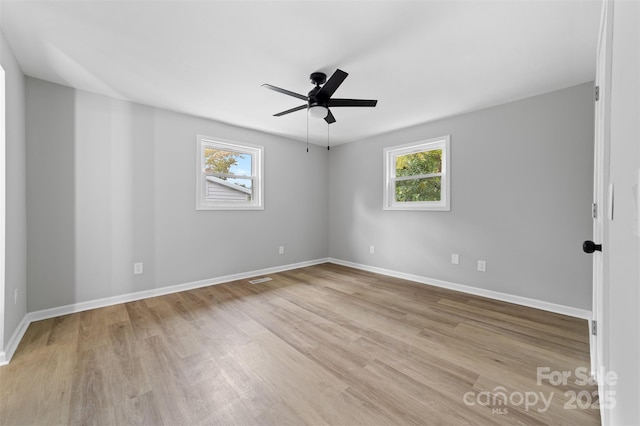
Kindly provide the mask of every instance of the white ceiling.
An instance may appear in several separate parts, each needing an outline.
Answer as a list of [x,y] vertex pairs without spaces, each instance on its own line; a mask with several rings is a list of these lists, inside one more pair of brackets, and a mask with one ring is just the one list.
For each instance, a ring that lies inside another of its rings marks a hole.
[[[338,67],[350,74],[333,97],[379,99],[377,108],[332,108],[337,121],[330,126],[331,144],[344,143],[393,130],[590,81],[595,77],[595,55],[601,3],[595,0],[423,1],[149,1],[139,0],[0,1],[1,27],[25,74],[64,85],[305,141],[307,117],[303,110],[279,118],[271,115],[304,102],[260,87],[265,82],[305,95],[313,86],[309,82],[309,73],[320,70],[330,76]],[[309,127],[311,143],[326,144],[327,127],[323,120],[312,120]]]

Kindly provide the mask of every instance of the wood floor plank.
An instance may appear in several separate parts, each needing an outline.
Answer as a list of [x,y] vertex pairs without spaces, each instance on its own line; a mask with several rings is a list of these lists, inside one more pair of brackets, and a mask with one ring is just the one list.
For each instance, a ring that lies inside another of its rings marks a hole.
[[153,390],[143,367],[144,360],[140,356],[139,343],[136,339],[132,327],[128,321],[109,325],[109,344],[101,354],[100,361],[109,373],[106,379],[108,383],[107,387],[114,399],[122,403],[123,400],[136,398]]
[[539,330],[552,335],[556,335],[579,341],[581,337],[584,337],[584,333],[560,328],[556,325],[546,324],[517,316],[506,314],[473,306],[467,303],[461,303],[457,301],[446,299],[442,299],[438,302],[445,305],[450,309],[454,308],[479,315],[496,319],[501,321],[506,324],[515,324]]
[[135,301],[125,304],[129,320],[138,339],[143,339],[152,336],[162,335],[162,331],[157,319],[149,309],[159,303],[163,303],[163,298],[154,298],[152,299]]
[[111,393],[105,389],[105,380],[108,373],[99,361],[100,352],[106,347],[98,347],[85,350],[80,353],[73,373],[74,377],[71,388],[71,397],[69,414],[67,423],[72,424],[115,424],[115,418],[113,417]]
[[[572,371],[589,366],[587,321],[331,264],[323,264],[269,275],[272,280],[256,285],[240,280],[31,323],[10,364],[0,369],[0,425],[83,424],[130,425],[234,424],[258,425],[404,425],[421,424],[524,425],[599,424],[598,408],[570,409],[572,393],[584,392],[597,402],[597,386],[573,382],[557,385],[537,382],[537,367],[547,367],[554,371]],[[549,398],[549,405],[528,407],[513,398],[502,405],[500,397],[534,392]]]
[[[70,391],[72,387],[73,371],[76,356],[72,353],[68,354],[60,351],[58,346],[50,345],[41,347],[37,351],[37,356],[32,356],[25,350],[25,357],[20,361],[0,368],[0,425],[12,425],[35,424],[33,419],[39,419],[38,424],[66,424],[70,405]],[[20,389],[28,389],[29,393],[25,395]],[[57,380],[50,380],[53,376]]]
[[154,397],[153,390],[141,395],[127,397],[125,400],[112,408],[115,414],[115,425],[154,425],[161,426],[165,424],[160,415],[160,411]]

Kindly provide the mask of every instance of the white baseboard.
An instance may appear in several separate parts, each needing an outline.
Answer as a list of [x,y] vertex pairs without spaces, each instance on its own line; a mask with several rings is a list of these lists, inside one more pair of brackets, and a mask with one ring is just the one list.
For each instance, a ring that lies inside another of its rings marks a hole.
[[479,288],[445,281],[376,267],[333,258],[328,258],[329,262],[358,269],[394,277],[408,280],[423,284],[431,285],[470,294],[511,303],[583,319],[591,320],[592,316],[592,311],[529,298]]
[[30,323],[26,315],[25,315],[12,335],[8,342],[4,352],[0,352],[0,366],[8,364],[13,356]]
[[218,284],[260,276],[319,264],[329,262],[328,257],[314,260],[279,266],[230,275],[153,289],[93,300],[27,313],[9,340],[6,352],[0,352],[0,366],[8,364],[13,356],[29,325],[33,322],[79,312],[160,296]]

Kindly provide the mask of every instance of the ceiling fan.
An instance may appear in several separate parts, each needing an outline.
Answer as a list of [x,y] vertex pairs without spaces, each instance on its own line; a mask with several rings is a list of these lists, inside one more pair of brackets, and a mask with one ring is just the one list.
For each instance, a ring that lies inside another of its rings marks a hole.
[[291,109],[274,114],[274,116],[280,116],[304,109],[308,109],[308,113],[313,117],[322,118],[329,124],[336,122],[335,118],[329,109],[331,107],[375,107],[378,100],[352,99],[332,99],[331,97],[349,74],[339,69],[337,69],[327,81],[326,74],[321,72],[315,72],[310,75],[311,83],[316,85],[306,96],[284,89],[268,84],[263,84],[262,86],[275,91],[281,93],[306,101],[307,103]]

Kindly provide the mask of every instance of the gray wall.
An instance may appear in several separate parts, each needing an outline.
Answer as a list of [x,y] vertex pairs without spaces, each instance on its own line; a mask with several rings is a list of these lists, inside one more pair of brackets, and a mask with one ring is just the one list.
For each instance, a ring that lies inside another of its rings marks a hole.
[[[5,71],[6,102],[5,107],[6,115],[5,120],[6,166],[5,170],[6,186],[5,200],[6,204],[5,213],[6,217],[5,270],[4,340],[2,346],[4,348],[26,313],[27,303],[27,271],[26,266],[27,256],[26,216],[25,167],[25,83],[23,75],[2,33],[0,31],[0,62]],[[18,301],[14,304],[14,292],[18,289]]]
[[[27,77],[27,165],[29,277],[28,311],[33,311],[133,292],[323,258],[328,253],[327,187],[325,181],[328,157],[326,150],[315,146],[307,154],[304,144],[203,119],[104,97]],[[265,146],[265,211],[195,211],[196,134],[201,134]],[[144,274],[133,276],[133,262],[144,262]],[[278,245],[285,245],[285,255],[278,255]],[[298,194],[292,203],[291,194]]]
[[[113,99],[27,78],[27,159],[29,278],[29,311],[303,261],[330,257],[584,309],[591,309],[591,259],[580,252],[580,243],[591,235],[592,139],[593,128],[591,83],[333,148],[329,152],[315,145],[308,155],[301,143],[198,118]],[[195,135],[199,133],[265,146],[265,211],[195,211]],[[382,211],[382,148],[451,133],[452,165],[452,212]],[[132,276],[132,262],[144,262],[145,274]],[[477,259],[488,261],[485,274],[474,271]],[[461,265],[449,263],[453,252],[461,254]],[[277,245],[286,245],[286,255],[277,255]],[[369,255],[369,245],[376,245],[376,255]],[[294,203],[289,200],[292,193],[301,195]]]
[[[74,142],[74,93],[60,86],[52,85],[27,78],[26,92],[27,130],[27,176],[26,180],[27,192],[28,304],[28,311],[34,311],[34,301],[41,299],[46,300],[47,306],[60,306],[70,303],[67,296],[74,293],[74,258],[75,254],[74,241]],[[39,96],[45,86],[48,90],[48,96]]]
[[[329,200],[330,257],[357,263],[535,299],[582,309],[591,310],[591,258],[581,252],[581,243],[591,235],[590,207],[592,200],[593,170],[593,123],[592,83],[575,87],[414,127],[337,147],[330,151]],[[451,212],[407,211],[386,211],[382,209],[383,173],[383,148],[440,136],[451,134]],[[476,260],[487,260],[487,272],[476,271]],[[460,254],[460,265],[451,265],[451,253]],[[371,245],[375,245],[375,255],[368,253]]]

